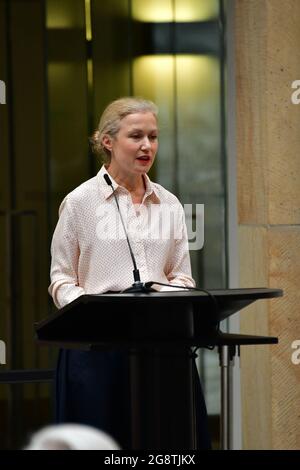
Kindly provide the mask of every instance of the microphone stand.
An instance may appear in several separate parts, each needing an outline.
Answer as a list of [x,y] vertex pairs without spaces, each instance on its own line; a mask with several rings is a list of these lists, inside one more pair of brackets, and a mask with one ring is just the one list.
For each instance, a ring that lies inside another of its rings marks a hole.
[[120,209],[117,197],[115,195],[113,186],[108,174],[104,174],[103,176],[107,184],[111,187],[117,206],[118,210],[121,220],[124,232],[125,233],[129,249],[133,264],[134,268],[133,272],[134,282],[132,286],[122,291],[122,293],[142,293],[157,292],[150,286],[153,284],[152,282],[146,283],[141,282],[139,270],[138,270],[133,252],[130,243],[121,212]]
[[131,287],[127,288],[120,293],[144,293],[157,292],[156,290],[149,286],[147,286],[147,283],[144,283],[140,281],[135,281],[132,285]]

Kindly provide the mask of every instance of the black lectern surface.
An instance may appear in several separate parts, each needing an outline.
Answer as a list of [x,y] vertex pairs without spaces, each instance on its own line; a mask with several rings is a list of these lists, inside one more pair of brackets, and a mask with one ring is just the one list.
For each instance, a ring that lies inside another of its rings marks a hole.
[[266,299],[282,296],[282,290],[278,289],[258,288],[254,289],[237,289],[213,290],[209,291],[217,303],[213,302],[212,298],[203,292],[191,291],[185,291],[139,294],[122,293],[94,295],[83,295],[44,320],[35,325],[37,338],[41,342],[79,344],[102,344],[107,347],[110,343],[116,346],[140,345],[148,343],[169,343],[180,341],[187,345],[201,346],[207,337],[211,340],[211,336],[217,329],[220,322],[259,299]]
[[132,436],[132,449],[175,450],[197,448],[197,427],[195,411],[195,388],[191,347],[214,346],[275,343],[278,338],[226,334],[219,331],[219,323],[233,314],[259,299],[267,299],[283,296],[281,289],[255,288],[257,289],[241,289],[209,290],[210,296],[204,292],[192,291],[158,292],[152,293],[113,293],[97,295],[83,295],[48,318],[35,325],[37,338],[40,343],[95,350],[114,348],[124,348],[129,351],[131,365],[130,376],[131,384]]

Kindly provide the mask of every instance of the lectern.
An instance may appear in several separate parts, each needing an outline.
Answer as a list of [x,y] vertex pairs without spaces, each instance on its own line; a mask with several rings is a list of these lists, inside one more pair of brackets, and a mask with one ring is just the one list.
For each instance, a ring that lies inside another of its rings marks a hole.
[[[197,448],[194,377],[193,372],[193,348],[218,346],[221,358],[222,379],[226,381],[226,374],[223,369],[229,365],[224,358],[227,352],[232,357],[237,346],[244,344],[259,344],[276,343],[278,338],[241,335],[232,335],[221,332],[220,322],[258,299],[267,299],[282,296],[283,292],[279,289],[255,288],[257,289],[234,289],[201,291],[186,291],[139,293],[112,293],[97,295],[83,295],[48,318],[35,325],[37,338],[40,343],[55,345],[66,348],[75,348],[91,350],[124,349],[130,354],[131,407],[132,417],[132,449],[175,450]],[[226,387],[222,386],[222,403],[226,406]],[[223,405],[222,410],[223,421],[228,418]],[[227,446],[223,435],[223,448]],[[227,429],[223,422],[223,430]]]

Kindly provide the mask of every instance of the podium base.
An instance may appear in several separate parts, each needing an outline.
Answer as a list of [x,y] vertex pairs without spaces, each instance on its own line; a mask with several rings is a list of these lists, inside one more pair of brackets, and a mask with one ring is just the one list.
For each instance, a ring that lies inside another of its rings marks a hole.
[[145,284],[145,283],[140,282],[136,282],[130,287],[122,291],[121,293],[144,293],[157,292],[156,290],[150,287],[146,287]]

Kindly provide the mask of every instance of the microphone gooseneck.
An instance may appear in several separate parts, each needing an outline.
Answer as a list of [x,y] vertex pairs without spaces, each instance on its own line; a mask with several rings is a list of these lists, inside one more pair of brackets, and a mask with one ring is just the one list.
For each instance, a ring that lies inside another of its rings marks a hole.
[[111,187],[112,191],[118,210],[123,228],[126,238],[134,268],[133,272],[134,282],[132,286],[128,288],[123,291],[124,293],[147,292],[155,292],[155,290],[149,286],[146,286],[145,283],[141,282],[139,270],[138,270],[135,259],[130,242],[126,229],[122,215],[120,209],[118,200],[115,194],[112,182],[108,174],[106,172],[103,176],[107,184]]

